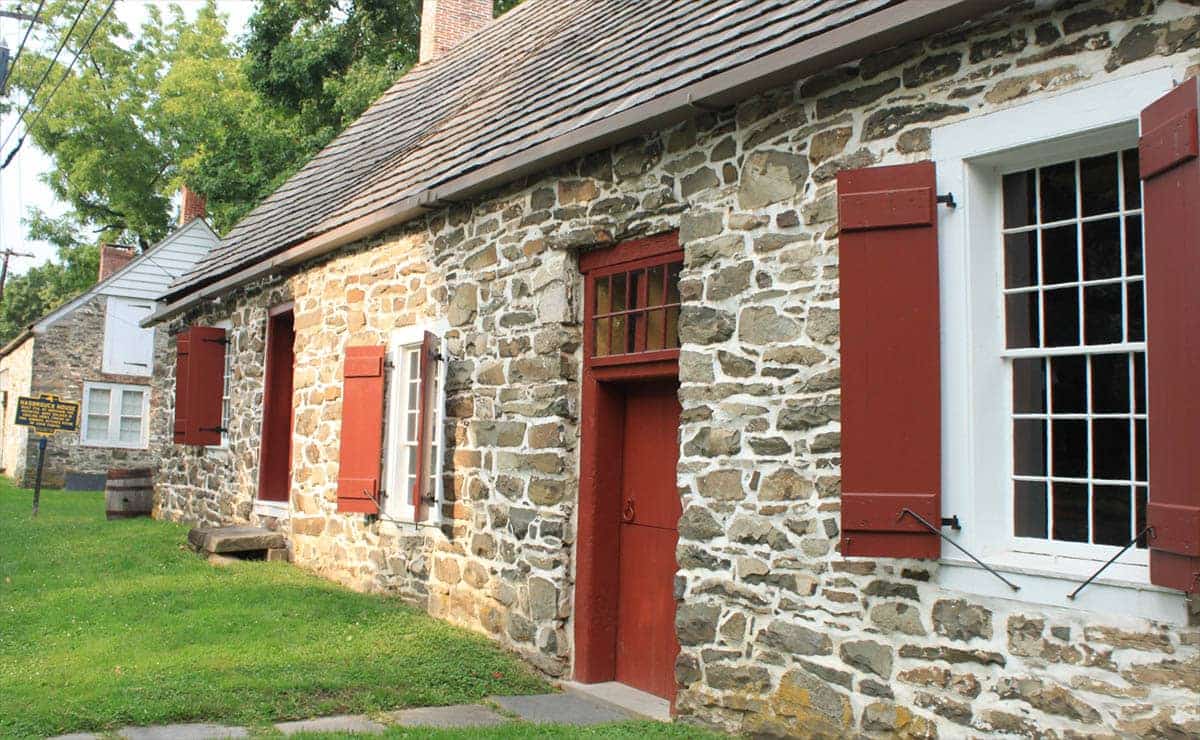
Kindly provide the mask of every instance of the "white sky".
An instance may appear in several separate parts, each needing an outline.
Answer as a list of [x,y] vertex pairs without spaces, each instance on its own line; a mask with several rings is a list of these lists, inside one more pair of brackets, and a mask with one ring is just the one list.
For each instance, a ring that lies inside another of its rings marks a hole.
[[[10,166],[0,173],[0,249],[7,248],[35,254],[33,259],[24,258],[11,260],[10,269],[19,274],[32,266],[47,261],[55,255],[55,248],[47,243],[28,240],[21,220],[29,206],[36,206],[53,215],[62,214],[63,207],[38,177],[50,168],[49,159],[28,140]],[[165,10],[171,3],[180,5],[191,18],[202,5],[204,0],[177,0],[173,3],[162,0],[118,0],[113,12],[136,34],[147,14],[147,6],[156,5]],[[243,33],[255,6],[254,0],[217,0],[218,9],[227,16],[231,36],[238,39]],[[0,37],[9,45],[10,55],[15,54],[27,23],[9,18],[0,18]],[[17,117],[16,111],[0,117],[0,140],[7,135]],[[24,12],[30,12],[35,3],[25,2]],[[14,9],[14,3],[5,2],[4,9]],[[20,135],[18,131],[9,143],[10,148]],[[0,153],[0,162],[8,154],[7,149]]]

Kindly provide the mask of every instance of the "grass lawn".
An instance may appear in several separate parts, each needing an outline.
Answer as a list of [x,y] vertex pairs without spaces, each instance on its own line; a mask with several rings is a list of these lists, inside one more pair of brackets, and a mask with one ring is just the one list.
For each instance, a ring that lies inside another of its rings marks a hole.
[[[531,670],[484,638],[439,622],[393,599],[355,593],[284,564],[258,562],[215,569],[183,547],[186,528],[148,519],[106,522],[102,494],[44,491],[39,519],[30,519],[31,493],[0,480],[0,737],[40,735],[192,721],[208,721],[262,726],[271,721],[475,701],[491,695],[542,692],[548,688]],[[524,725],[521,736],[541,731]]]

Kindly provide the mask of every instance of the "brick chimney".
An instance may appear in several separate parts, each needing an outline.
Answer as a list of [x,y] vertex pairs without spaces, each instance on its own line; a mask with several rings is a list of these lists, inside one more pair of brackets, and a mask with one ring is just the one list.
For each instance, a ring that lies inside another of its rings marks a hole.
[[185,185],[181,190],[182,201],[179,222],[179,226],[183,226],[197,218],[204,218],[206,215],[206,200],[205,196],[193,191]]
[[127,265],[136,255],[133,247],[110,244],[102,244],[100,248],[100,255],[98,281],[103,281]]
[[420,35],[420,62],[426,62],[440,56],[463,40],[483,27],[493,19],[493,0],[423,0]]

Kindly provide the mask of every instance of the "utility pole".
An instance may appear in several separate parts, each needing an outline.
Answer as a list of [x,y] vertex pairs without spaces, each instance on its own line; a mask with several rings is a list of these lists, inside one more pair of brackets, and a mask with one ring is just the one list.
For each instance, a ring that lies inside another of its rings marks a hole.
[[10,258],[15,257],[25,257],[34,258],[35,254],[14,251],[10,247],[2,251],[2,263],[0,263],[0,304],[3,301],[4,289],[8,272]]

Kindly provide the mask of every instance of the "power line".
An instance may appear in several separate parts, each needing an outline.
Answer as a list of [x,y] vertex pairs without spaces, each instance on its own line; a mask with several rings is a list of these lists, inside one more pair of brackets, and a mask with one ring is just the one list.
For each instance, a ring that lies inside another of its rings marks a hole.
[[28,39],[34,27],[38,22],[39,17],[46,0],[39,0],[38,5],[25,32],[11,63],[7,69],[3,71],[3,79],[0,83],[0,98],[5,94],[10,76],[11,70],[15,69]]
[[[109,4],[83,41],[77,48],[71,61],[42,105],[35,113],[33,119],[26,124],[26,134],[39,119],[48,107],[56,93],[69,76],[74,66],[102,24],[106,19],[114,7],[116,0],[110,0]],[[12,154],[0,166],[0,171],[6,166]],[[19,142],[16,149],[21,147]],[[22,142],[25,135],[21,135]],[[0,144],[0,149],[4,148]]]
[[[55,52],[52,58],[20,113],[18,119],[0,144],[0,150],[5,147],[21,123],[34,101],[38,93],[53,69],[56,62],[83,14],[90,0],[84,0],[79,10]],[[19,148],[25,136],[21,136],[21,140],[6,159],[0,169],[6,167]]]

